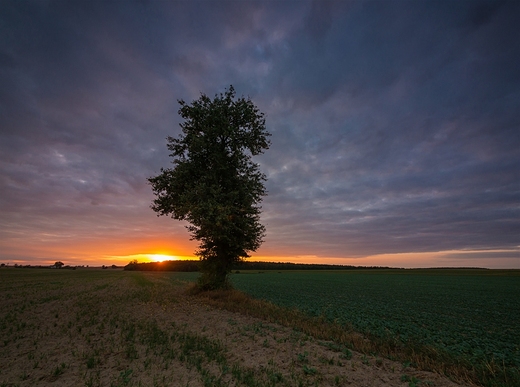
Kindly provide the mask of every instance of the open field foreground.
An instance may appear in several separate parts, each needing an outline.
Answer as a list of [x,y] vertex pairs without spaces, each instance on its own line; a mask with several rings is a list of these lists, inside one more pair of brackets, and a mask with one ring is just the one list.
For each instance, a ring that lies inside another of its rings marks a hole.
[[50,270],[3,268],[0,272],[0,386],[313,386],[427,386],[446,387],[459,385],[435,373],[416,370],[405,363],[388,360],[376,355],[358,353],[333,342],[320,340],[292,328],[211,306],[201,297],[187,295],[188,280],[195,278],[192,273],[126,272],[118,270]]
[[395,269],[379,270],[356,271],[288,271],[244,272],[231,276],[235,287],[253,296],[287,308],[295,308],[312,316],[318,316],[344,327],[349,327],[370,337],[372,343],[377,343],[375,351],[394,356],[395,349],[419,365],[429,367],[462,379],[471,380],[487,386],[520,386],[520,270],[454,269],[423,269],[405,270]]

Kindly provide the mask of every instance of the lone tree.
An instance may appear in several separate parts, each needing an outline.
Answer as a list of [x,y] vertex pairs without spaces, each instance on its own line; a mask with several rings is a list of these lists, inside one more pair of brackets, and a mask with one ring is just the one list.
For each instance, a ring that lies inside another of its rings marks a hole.
[[271,146],[268,138],[271,134],[266,130],[264,116],[248,97],[235,99],[235,89],[231,86],[224,93],[217,94],[213,100],[204,94],[190,104],[180,99],[179,115],[185,120],[180,125],[182,132],[178,138],[167,137],[167,145],[175,167],[166,169],[161,168],[161,174],[148,179],[156,196],[151,207],[159,215],[171,215],[173,219],[189,221],[190,225],[186,226],[194,239],[200,242],[196,255],[200,258],[202,274],[198,285],[205,290],[227,287],[227,276],[233,264],[249,256],[248,252],[255,251],[263,241],[266,229],[259,221],[261,209],[259,204],[266,193],[264,185],[266,177],[252,160],[252,156],[260,154]]

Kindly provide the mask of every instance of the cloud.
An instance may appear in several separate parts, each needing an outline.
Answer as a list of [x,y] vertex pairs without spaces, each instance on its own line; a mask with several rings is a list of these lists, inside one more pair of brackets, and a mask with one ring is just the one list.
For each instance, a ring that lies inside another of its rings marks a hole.
[[169,165],[165,136],[179,134],[176,99],[193,100],[203,92],[211,96],[233,83],[239,93],[250,97],[266,115],[268,128],[272,133],[272,148],[258,160],[267,175],[269,195],[264,201],[262,218],[269,234],[261,251],[322,257],[361,257],[370,255],[468,249],[518,249],[520,230],[520,131],[520,76],[517,70],[520,44],[515,38],[520,7],[516,2],[439,2],[433,3],[317,2],[233,2],[115,3],[3,2],[0,6],[0,179],[1,243],[14,251],[15,240],[59,241],[58,235],[69,236],[68,243],[116,238],[172,234],[174,241],[188,240],[181,224],[159,221],[148,207],[152,197],[146,179]]

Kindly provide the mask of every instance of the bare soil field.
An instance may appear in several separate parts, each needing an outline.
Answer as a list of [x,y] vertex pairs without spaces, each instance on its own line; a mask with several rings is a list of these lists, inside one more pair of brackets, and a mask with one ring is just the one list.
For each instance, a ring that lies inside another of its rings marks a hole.
[[448,387],[459,385],[445,377],[434,373],[416,370],[410,366],[374,355],[354,352],[330,342],[321,341],[294,329],[210,306],[202,298],[186,294],[189,284],[173,273],[125,272],[118,270],[63,270],[2,268],[0,274],[0,386],[278,386],[425,386]]

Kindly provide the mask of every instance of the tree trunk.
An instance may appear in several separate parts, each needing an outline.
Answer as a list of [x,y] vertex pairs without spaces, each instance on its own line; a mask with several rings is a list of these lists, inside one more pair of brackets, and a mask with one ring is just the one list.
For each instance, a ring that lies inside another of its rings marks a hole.
[[231,287],[227,279],[227,275],[231,270],[232,261],[227,257],[217,256],[204,259],[201,262],[201,270],[202,274],[199,280],[199,285],[203,291],[204,290],[226,289]]

